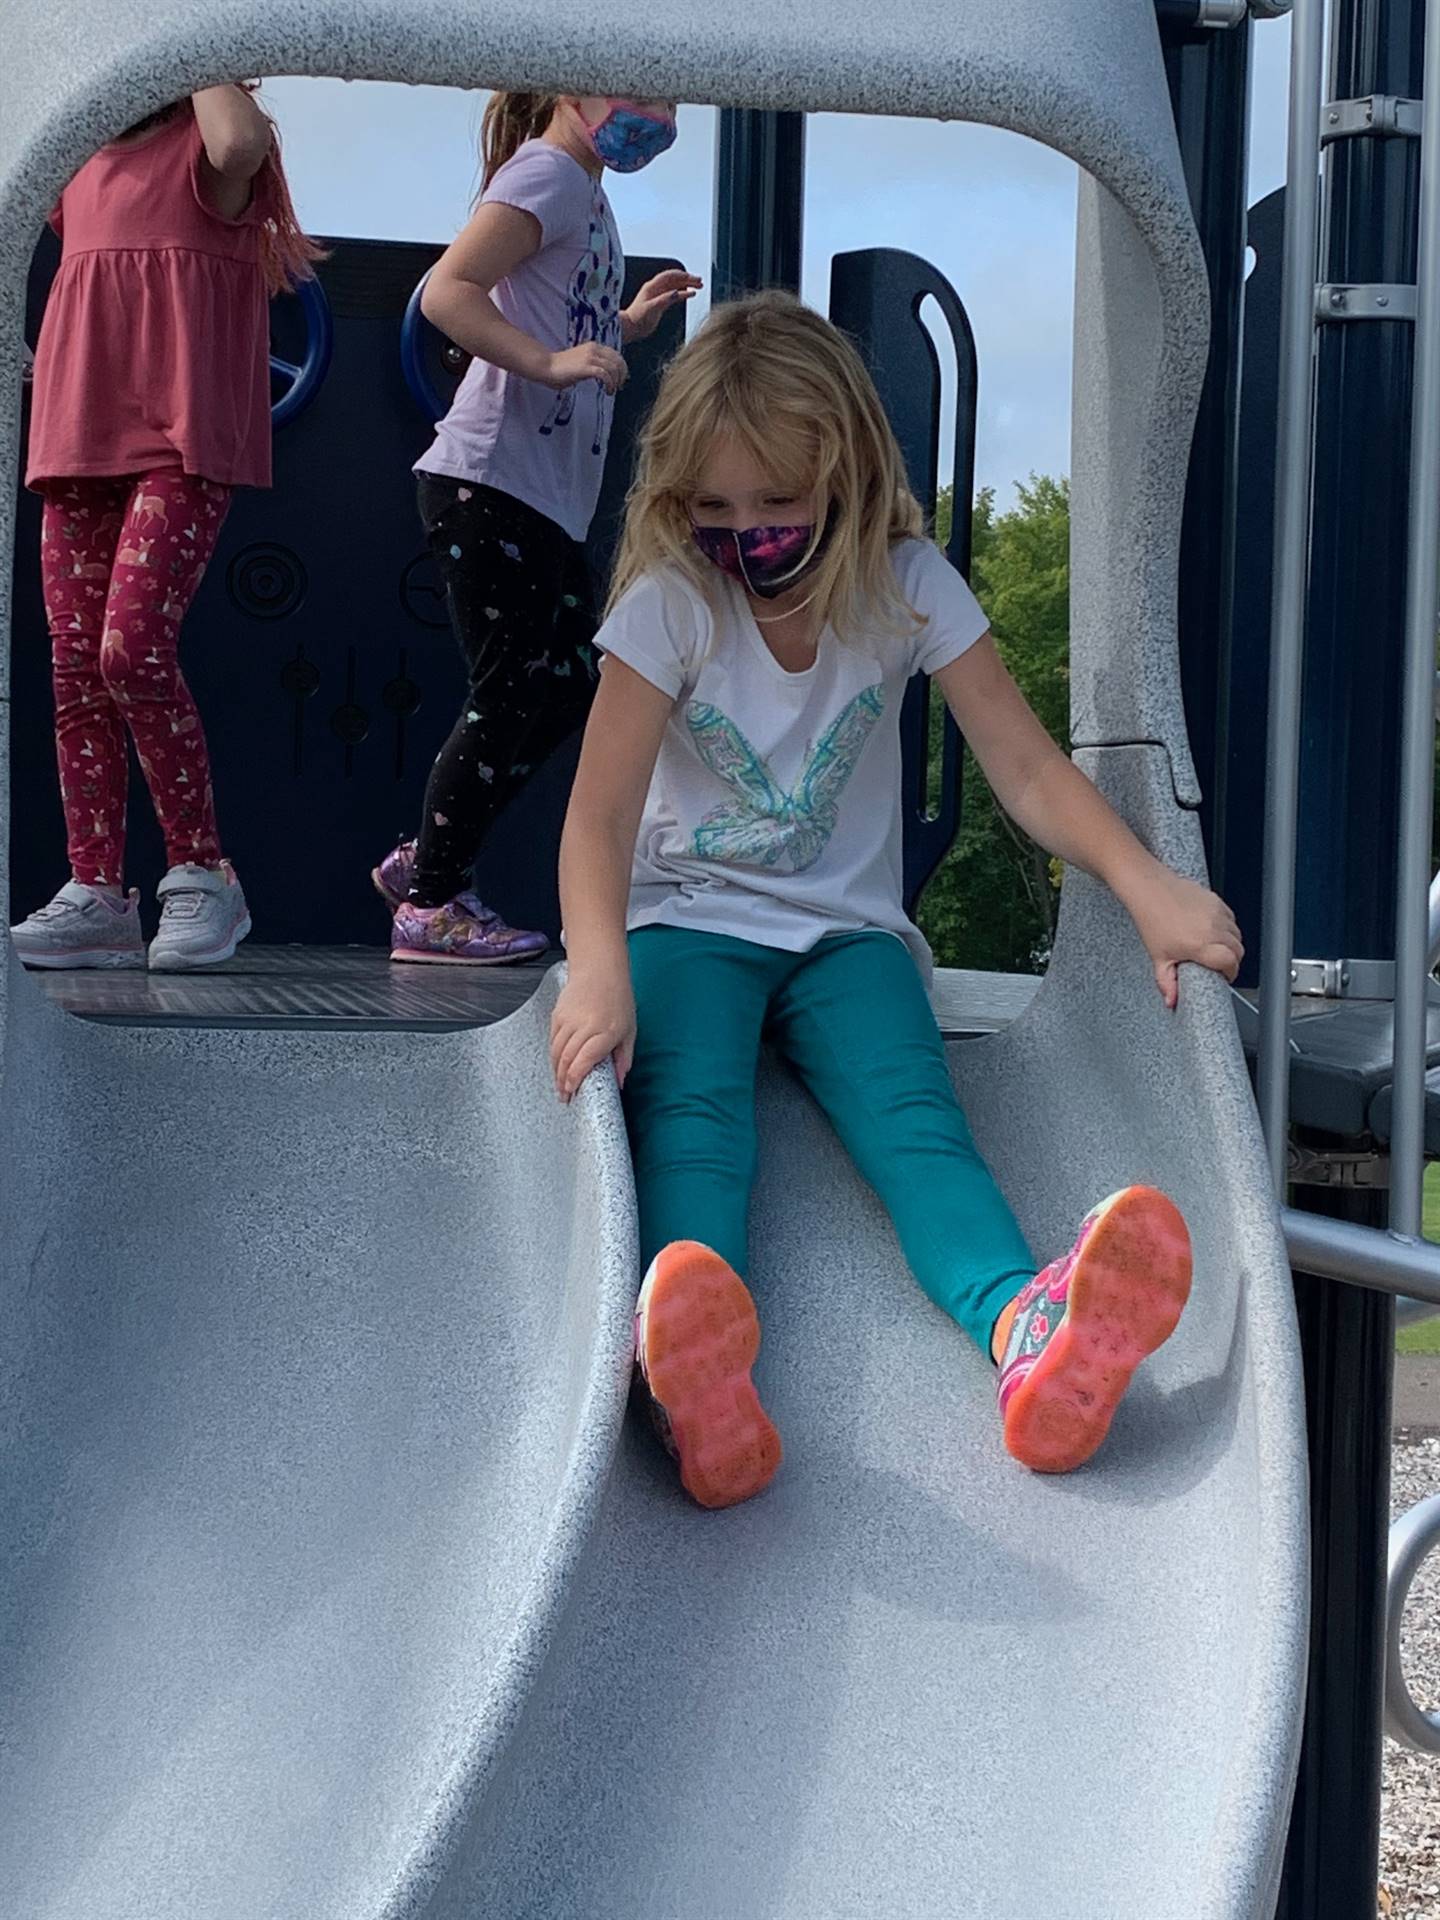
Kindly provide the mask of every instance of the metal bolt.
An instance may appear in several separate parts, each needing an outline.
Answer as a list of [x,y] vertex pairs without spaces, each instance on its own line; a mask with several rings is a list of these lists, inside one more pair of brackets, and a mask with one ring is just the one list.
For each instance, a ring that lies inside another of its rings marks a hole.
[[1377,295],[1377,305],[1382,308],[1388,307],[1389,303],[1389,297],[1384,295]]
[[1343,310],[1346,303],[1345,293],[1339,289],[1334,289],[1331,294],[1330,303],[1333,310]]

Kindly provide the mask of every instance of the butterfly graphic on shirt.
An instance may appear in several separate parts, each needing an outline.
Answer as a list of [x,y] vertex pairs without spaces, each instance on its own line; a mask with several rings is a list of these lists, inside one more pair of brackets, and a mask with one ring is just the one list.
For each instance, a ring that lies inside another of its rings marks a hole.
[[735,723],[719,709],[705,702],[691,702],[685,712],[690,734],[703,761],[737,796],[733,802],[710,809],[695,827],[692,846],[697,857],[728,864],[746,864],[795,873],[805,871],[821,856],[838,823],[840,799],[885,705],[885,685],[878,683],[855,695],[809,752],[793,789],[787,791]]
[[[620,308],[621,281],[615,270],[615,251],[607,225],[598,212],[592,213],[588,243],[577,264],[567,295],[567,340],[569,347],[594,342],[619,350],[621,343]],[[583,383],[594,394],[592,453],[598,457],[604,453],[606,424],[615,402],[598,380]],[[542,436],[549,436],[557,427],[569,427],[575,415],[579,387],[574,385],[560,391],[539,430]]]

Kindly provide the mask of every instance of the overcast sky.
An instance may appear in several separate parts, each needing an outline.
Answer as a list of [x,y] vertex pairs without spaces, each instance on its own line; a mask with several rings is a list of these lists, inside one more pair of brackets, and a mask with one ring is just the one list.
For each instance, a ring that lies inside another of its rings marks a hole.
[[[885,244],[927,257],[956,288],[971,315],[981,366],[976,478],[1009,499],[1012,484],[1032,472],[1067,472],[1076,170],[1070,163],[1023,139],[987,128],[909,120],[820,115],[808,127],[803,292],[819,307],[826,302],[831,257],[838,251]],[[267,82],[266,95],[283,128],[288,169],[301,217],[312,230],[333,235],[447,241],[464,221],[476,182],[475,150],[483,95],[385,84],[284,79]],[[715,116],[709,108],[682,108],[677,146],[641,174],[608,182],[627,252],[677,256],[709,276]],[[1287,21],[1256,26],[1250,198],[1255,201],[1284,179]]]

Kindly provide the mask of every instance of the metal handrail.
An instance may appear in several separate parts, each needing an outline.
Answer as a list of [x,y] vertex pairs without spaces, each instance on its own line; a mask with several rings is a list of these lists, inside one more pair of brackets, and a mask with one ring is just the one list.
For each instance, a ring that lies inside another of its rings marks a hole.
[[1430,1310],[1440,1309],[1440,1247],[1421,1239],[1291,1208],[1281,1208],[1281,1220],[1291,1267],[1301,1272],[1370,1288],[1424,1304]]
[[1289,1047],[1298,813],[1301,707],[1313,441],[1314,295],[1318,267],[1320,121],[1324,50],[1324,0],[1299,0],[1293,14],[1275,501],[1275,563],[1273,584],[1261,964],[1261,1030],[1258,1067],[1258,1098],[1275,1192],[1282,1200],[1286,1189],[1290,1066]]
[[1394,1740],[1421,1753],[1440,1754],[1440,1714],[1423,1709],[1415,1702],[1404,1673],[1401,1652],[1401,1630],[1411,1587],[1421,1564],[1440,1543],[1440,1494],[1424,1499],[1391,1525],[1389,1540],[1385,1650],[1385,1730]]
[[1408,568],[1400,757],[1390,1208],[1389,1221],[1396,1233],[1418,1236],[1423,1208],[1426,1045],[1429,979],[1429,888],[1434,796],[1436,624],[1440,600],[1440,288],[1435,283],[1440,270],[1440,5],[1427,8],[1420,163],[1420,196],[1408,537]]

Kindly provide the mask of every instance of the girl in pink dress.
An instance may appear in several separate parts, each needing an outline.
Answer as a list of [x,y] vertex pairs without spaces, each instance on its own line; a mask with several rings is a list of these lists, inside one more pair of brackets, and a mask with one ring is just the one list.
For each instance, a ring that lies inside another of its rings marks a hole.
[[123,888],[128,736],[132,737],[165,839],[169,868],[160,885],[161,921],[147,957],[152,968],[182,970],[228,960],[251,927],[242,889],[219,841],[204,730],[178,664],[179,627],[204,575],[235,487],[271,484],[268,297],[310,274],[319,250],[299,230],[282,170],[276,129],[247,86],[216,86],[152,115],[95,155],[70,182],[51,218],[63,247],[36,354],[27,484],[43,494],[41,565],[53,664],[57,753],[72,875],[53,900],[11,930],[21,960],[38,967],[141,967],[147,962],[136,893]]

